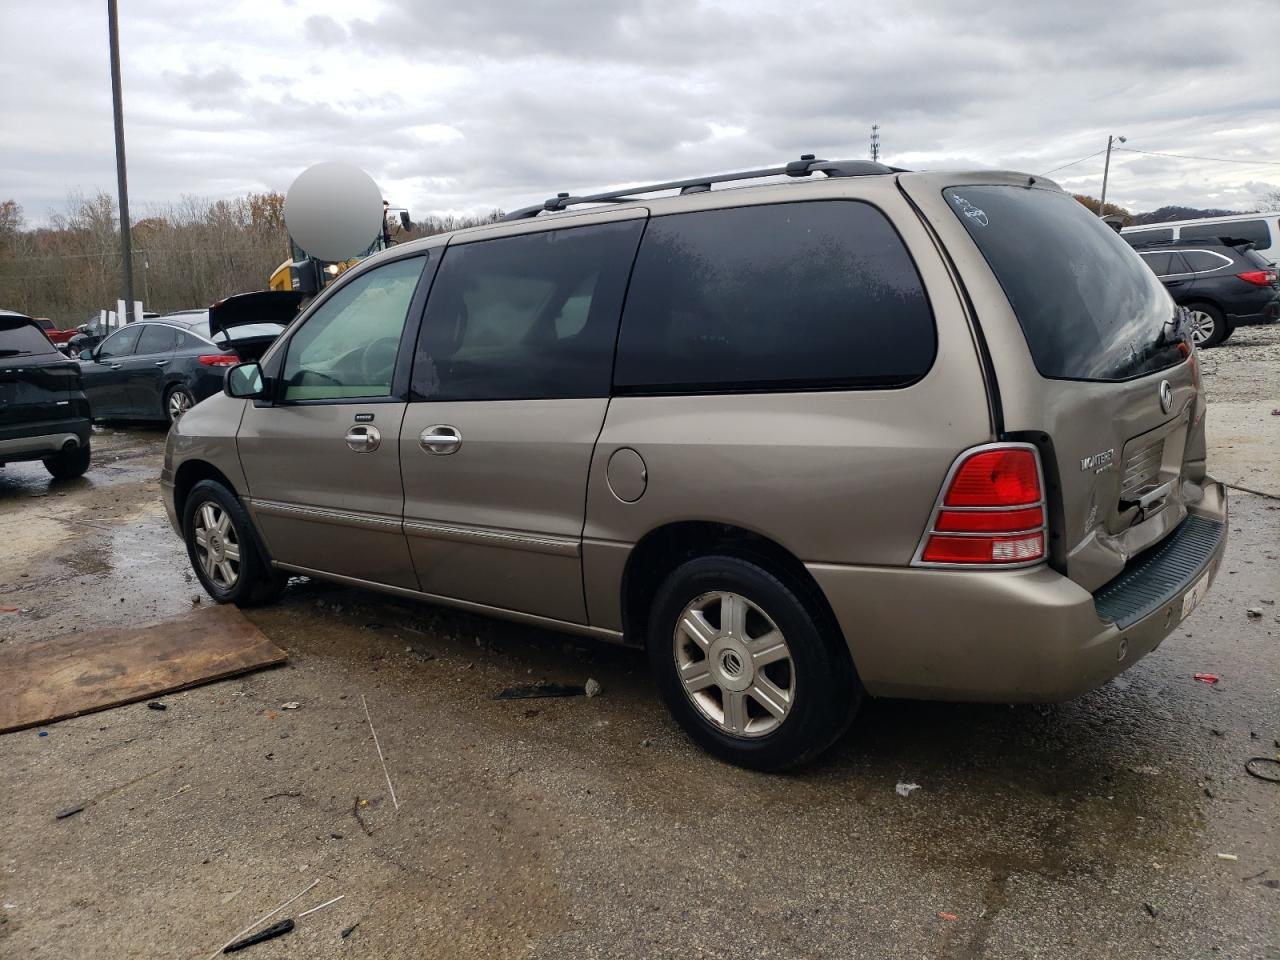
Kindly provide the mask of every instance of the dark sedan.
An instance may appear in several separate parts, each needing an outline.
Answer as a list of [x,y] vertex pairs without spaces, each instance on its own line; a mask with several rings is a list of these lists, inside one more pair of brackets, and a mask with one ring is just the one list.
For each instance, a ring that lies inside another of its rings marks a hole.
[[1275,322],[1280,316],[1280,284],[1275,267],[1253,249],[1251,243],[1226,237],[1215,240],[1201,239],[1139,245],[1134,248],[1160,279],[1175,301],[1191,311],[1193,340],[1202,348],[1213,347],[1227,339],[1238,325]]

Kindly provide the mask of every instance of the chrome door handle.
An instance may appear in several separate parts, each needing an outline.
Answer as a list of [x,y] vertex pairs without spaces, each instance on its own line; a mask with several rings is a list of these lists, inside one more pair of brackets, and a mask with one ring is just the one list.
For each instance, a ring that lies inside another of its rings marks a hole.
[[171,361],[168,360],[163,360],[159,361],[154,362],[157,367],[162,367],[166,365]]
[[121,364],[109,364],[110,369],[117,370],[121,369]]
[[378,449],[381,440],[380,433],[376,427],[365,425],[353,425],[348,430],[345,436],[345,442],[350,449],[356,452],[367,453]]
[[447,455],[455,453],[461,447],[462,439],[460,433],[455,427],[443,424],[438,424],[427,427],[421,432],[419,440],[421,448],[430,453],[438,455]]

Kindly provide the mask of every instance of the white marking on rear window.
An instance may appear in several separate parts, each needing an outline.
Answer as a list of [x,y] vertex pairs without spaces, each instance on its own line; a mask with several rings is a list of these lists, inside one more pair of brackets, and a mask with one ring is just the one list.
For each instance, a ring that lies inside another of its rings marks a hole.
[[970,202],[959,196],[953,195],[951,199],[965,216],[979,225],[985,227],[989,225],[989,221],[985,212],[980,208],[973,206]]

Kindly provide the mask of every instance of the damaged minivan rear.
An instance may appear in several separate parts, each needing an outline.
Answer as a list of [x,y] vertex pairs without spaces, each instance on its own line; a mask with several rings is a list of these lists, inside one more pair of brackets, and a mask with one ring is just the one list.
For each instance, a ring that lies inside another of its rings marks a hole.
[[1205,472],[1205,407],[1195,351],[1181,312],[1131,248],[1053,182],[1013,173],[918,173],[807,156],[781,166],[578,197],[564,193],[491,224],[402,244],[345,271],[257,360],[231,368],[222,393],[197,406],[170,431],[162,480],[170,515],[203,586],[218,602],[260,603],[278,596],[294,573],[646,648],[659,694],[692,738],[720,758],[759,769],[782,769],[817,755],[849,726],[864,695],[1012,702],[1066,699],[1098,686],[1150,653],[1204,597],[1226,547],[1227,492]]

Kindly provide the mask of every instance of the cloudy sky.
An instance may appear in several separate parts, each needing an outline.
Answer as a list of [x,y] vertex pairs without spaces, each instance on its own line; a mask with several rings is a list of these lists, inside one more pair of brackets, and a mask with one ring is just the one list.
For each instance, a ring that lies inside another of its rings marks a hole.
[[[344,160],[370,171],[389,200],[416,212],[468,212],[525,205],[555,193],[772,164],[812,151],[829,158],[865,157],[870,123],[880,123],[884,160],[912,168],[1000,167],[1043,173],[1102,149],[1108,133],[1123,134],[1135,150],[1249,161],[1228,163],[1121,152],[1114,155],[1108,198],[1137,211],[1168,203],[1245,208],[1280,185],[1280,58],[1276,54],[1276,0],[1039,3],[1028,0],[915,0],[909,4],[702,2],[691,0],[262,0],[185,5],[166,0],[120,0],[130,195],[135,217],[183,195],[218,196],[287,188],[297,174],[316,161]],[[0,199],[15,198],[33,223],[64,207],[68,193],[115,189],[106,13],[103,0],[59,0],[55,3],[3,3],[0,20],[6,53],[0,66]],[[1098,194],[1101,155],[1053,174],[1069,190]]]

